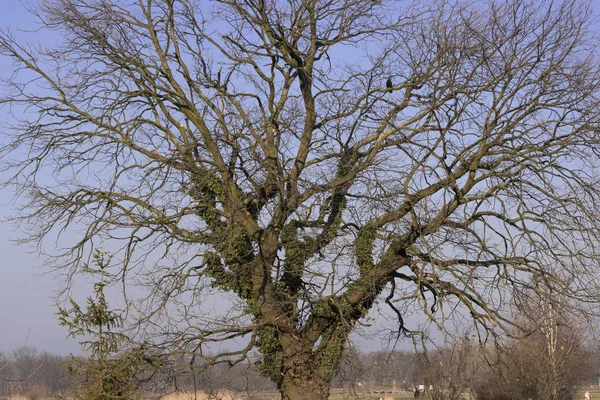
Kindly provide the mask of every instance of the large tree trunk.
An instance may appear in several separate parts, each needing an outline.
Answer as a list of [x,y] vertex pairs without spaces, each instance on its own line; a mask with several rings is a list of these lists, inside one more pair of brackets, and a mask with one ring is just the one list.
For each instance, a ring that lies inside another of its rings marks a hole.
[[[331,380],[332,376],[340,361],[344,343],[347,337],[343,333],[340,337],[331,338],[331,340],[325,340],[317,349],[313,350],[311,345],[296,343],[300,346],[291,346],[286,349],[290,352],[283,362],[284,366],[281,387],[282,400],[328,400]],[[288,345],[292,344],[284,340]],[[291,352],[292,348],[295,352]]]
[[[282,379],[279,383],[283,400],[328,400],[331,380],[342,358],[352,322],[341,321],[323,305],[321,312],[322,316],[313,316],[307,324],[302,332],[288,333],[280,333],[279,338],[282,350]],[[353,321],[362,316],[362,311],[353,317],[349,311],[345,313]]]
[[309,377],[303,376],[294,376],[293,373],[289,372],[284,375],[281,388],[282,400],[327,400],[329,397],[329,382],[314,376]]

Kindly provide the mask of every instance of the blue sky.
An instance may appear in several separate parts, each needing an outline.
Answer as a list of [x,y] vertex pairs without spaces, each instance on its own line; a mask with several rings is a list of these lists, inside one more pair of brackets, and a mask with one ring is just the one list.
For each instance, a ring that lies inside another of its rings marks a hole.
[[[15,206],[12,202],[13,193],[4,189],[0,193],[0,254],[2,255],[0,263],[0,351],[8,351],[25,344],[37,347],[41,350],[46,350],[57,353],[79,352],[78,342],[73,339],[66,339],[67,332],[65,328],[59,326],[52,297],[60,286],[52,276],[44,275],[44,270],[41,266],[43,260],[36,257],[28,247],[15,245],[10,241],[19,235],[14,226],[4,220],[15,213]],[[1,0],[0,26],[25,29],[35,28],[32,18],[20,2],[9,0]],[[3,77],[11,73],[11,64],[0,58],[0,73]],[[7,178],[3,175],[2,180]]]

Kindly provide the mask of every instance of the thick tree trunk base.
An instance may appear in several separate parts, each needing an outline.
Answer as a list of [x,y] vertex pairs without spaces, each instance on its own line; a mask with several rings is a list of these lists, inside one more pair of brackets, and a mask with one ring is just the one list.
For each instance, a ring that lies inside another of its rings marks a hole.
[[284,378],[284,381],[281,390],[282,400],[328,400],[329,396],[329,389],[328,385],[320,385],[313,380],[287,379]]

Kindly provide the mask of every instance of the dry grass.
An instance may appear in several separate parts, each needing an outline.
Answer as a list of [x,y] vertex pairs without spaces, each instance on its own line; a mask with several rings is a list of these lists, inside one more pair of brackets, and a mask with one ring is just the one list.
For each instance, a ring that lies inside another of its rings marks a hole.
[[29,397],[20,395],[13,395],[9,397],[8,396],[8,400],[29,400]]
[[225,391],[221,391],[212,393],[206,393],[199,391],[194,392],[178,392],[169,394],[161,398],[163,400],[239,400],[243,398],[236,396],[230,392]]
[[[346,395],[340,394],[330,396],[329,400],[376,400],[380,398],[387,400],[413,400],[414,396],[413,394],[360,394],[356,396],[347,394]],[[427,397],[421,396],[421,399],[428,399]]]

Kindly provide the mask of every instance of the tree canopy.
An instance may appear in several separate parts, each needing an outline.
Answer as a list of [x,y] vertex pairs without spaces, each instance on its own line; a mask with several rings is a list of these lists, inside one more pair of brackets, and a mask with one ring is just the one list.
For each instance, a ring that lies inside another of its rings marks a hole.
[[[53,44],[31,44],[7,28],[0,33],[0,53],[14,61],[14,73],[3,80],[4,136],[0,153],[25,206],[19,216],[27,239],[36,244],[60,234],[71,243],[53,252],[55,266],[73,277],[87,263],[102,239],[117,250],[110,273],[127,288],[136,285],[147,289],[147,297],[140,303],[129,302],[129,323],[148,342],[213,362],[242,360],[257,348],[262,373],[277,383],[285,399],[326,399],[332,374],[344,353],[350,332],[378,300],[388,305],[397,319],[398,335],[412,332],[405,316],[417,313],[442,328],[451,315],[470,316],[481,336],[499,331],[514,323],[508,311],[511,295],[542,281],[571,304],[597,302],[597,244],[600,231],[598,165],[600,117],[598,43],[589,4],[579,1],[402,2],[381,0],[221,0],[210,2],[187,0],[44,0],[32,12],[43,29],[61,37]],[[201,307],[205,296],[216,291],[228,297],[231,307],[223,313]],[[237,349],[207,356],[208,345],[233,339],[245,343]]]

